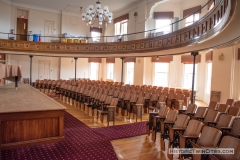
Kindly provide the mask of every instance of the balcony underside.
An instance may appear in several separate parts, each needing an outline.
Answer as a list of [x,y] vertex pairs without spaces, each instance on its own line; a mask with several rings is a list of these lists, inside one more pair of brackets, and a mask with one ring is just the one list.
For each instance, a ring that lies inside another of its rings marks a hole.
[[124,42],[100,43],[73,44],[63,43],[34,42],[9,40],[0,39],[0,49],[1,53],[12,54],[20,54],[50,56],[73,57],[110,57],[135,56],[139,57],[144,56],[144,57],[158,55],[163,55],[187,53],[193,51],[199,51],[214,48],[218,48],[238,43],[240,39],[240,20],[239,22],[240,9],[239,0],[220,0],[210,12],[201,19],[192,25],[169,34],[157,37],[139,40]]

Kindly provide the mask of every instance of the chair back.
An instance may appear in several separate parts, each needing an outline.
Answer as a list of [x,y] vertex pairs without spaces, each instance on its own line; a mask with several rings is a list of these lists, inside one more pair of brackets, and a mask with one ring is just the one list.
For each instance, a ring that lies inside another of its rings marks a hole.
[[208,108],[206,107],[198,107],[196,113],[194,117],[198,118],[197,117],[203,118],[204,116],[205,118]]
[[235,102],[235,100],[233,99],[227,99],[226,104],[230,106],[230,107],[234,106]]
[[112,98],[110,105],[111,106],[117,106],[118,102],[118,98]]
[[177,120],[175,122],[173,127],[178,128],[186,128],[187,125],[190,118],[189,116],[183,114],[179,114],[177,117]]
[[205,126],[202,131],[201,135],[196,144],[200,146],[201,147],[215,148],[217,145],[220,138],[222,134],[222,133],[219,129],[207,126]]
[[223,113],[227,113],[230,106],[227,104],[220,104],[218,110],[218,112]]
[[237,137],[228,136],[224,136],[222,139],[220,144],[218,148],[230,148],[234,149],[234,154],[214,154],[215,157],[222,160],[236,160],[240,158],[239,154],[240,152],[240,139],[236,138]]
[[150,97],[150,101],[157,101],[158,99],[158,94],[152,94],[151,99]]
[[183,135],[185,136],[189,136],[198,137],[201,131],[203,126],[205,125],[200,121],[192,119],[193,120],[190,120],[186,129]]
[[170,108],[166,106],[162,106],[161,108],[160,106],[159,116],[162,117],[166,117],[170,109]]
[[234,116],[239,116],[240,114],[240,107],[229,107],[228,114]]
[[217,108],[217,102],[213,101],[212,100],[209,104],[208,109],[211,109],[216,110]]
[[210,122],[216,122],[220,114],[220,112],[213,110],[208,110],[207,114],[204,120],[205,123]]
[[137,100],[136,104],[143,104],[144,102],[144,97],[140,96],[139,96]]
[[197,106],[196,104],[189,104],[185,113],[192,113],[190,114],[195,113]]
[[175,121],[177,117],[178,111],[176,110],[170,110],[167,115],[166,119],[164,120],[167,122],[175,122]]
[[132,95],[130,99],[130,102],[135,103],[137,101],[138,97],[137,95]]
[[235,117],[231,115],[223,114],[220,115],[217,125],[215,126],[220,129],[220,128],[224,127],[225,128],[230,128],[231,127]]
[[163,94],[162,93],[159,97],[158,102],[166,102],[166,100],[167,96]]
[[240,135],[240,126],[239,128],[240,124],[240,118],[235,118],[233,122],[231,133],[234,135]]
[[238,102],[235,102],[235,107],[240,107],[240,101],[236,101]]

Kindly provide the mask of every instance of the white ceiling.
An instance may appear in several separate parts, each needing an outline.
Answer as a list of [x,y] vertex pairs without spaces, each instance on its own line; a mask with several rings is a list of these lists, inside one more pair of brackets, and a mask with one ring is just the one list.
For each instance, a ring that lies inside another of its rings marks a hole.
[[[83,7],[83,11],[85,12],[87,7],[91,4],[95,8],[97,0],[10,0],[13,2],[21,3],[31,5],[43,7],[64,11],[77,12],[79,13],[80,9],[80,7]],[[102,7],[107,6],[109,7],[110,12],[115,12],[125,8],[128,6],[136,4],[136,5],[145,0],[100,0]]]

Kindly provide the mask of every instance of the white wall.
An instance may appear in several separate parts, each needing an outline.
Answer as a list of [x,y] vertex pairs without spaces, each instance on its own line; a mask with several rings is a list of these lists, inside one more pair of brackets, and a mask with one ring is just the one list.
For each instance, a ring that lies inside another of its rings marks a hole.
[[[9,33],[11,28],[10,29],[11,19],[11,5],[8,4],[4,2],[0,1],[0,32],[2,32]],[[6,34],[0,34],[0,38],[6,39],[7,37],[8,39],[8,35]]]
[[[59,74],[60,72],[60,67],[59,69],[60,63],[60,58],[58,57],[47,57],[37,56],[33,56],[32,63],[32,79],[33,83],[36,79],[39,79],[39,69],[38,67],[39,61],[50,61],[50,79],[52,79],[56,80],[60,78]],[[22,75],[23,78],[29,78],[30,76],[30,57],[25,55],[8,55],[7,58],[7,64],[16,65],[22,65],[23,68]]]

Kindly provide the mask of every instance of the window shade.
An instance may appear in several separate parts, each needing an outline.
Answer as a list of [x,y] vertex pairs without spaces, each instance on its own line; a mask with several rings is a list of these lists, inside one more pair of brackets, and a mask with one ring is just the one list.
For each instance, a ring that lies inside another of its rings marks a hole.
[[[193,64],[193,59],[195,58],[191,55],[182,55],[181,58],[181,63],[188,64]],[[201,61],[201,55],[197,55],[196,58],[196,63],[200,63]]]
[[106,63],[115,63],[115,58],[106,58]]
[[[183,11],[183,16],[184,18],[188,16],[193,14],[194,12],[199,13],[201,13],[201,9],[200,11],[201,7],[202,6],[195,6],[197,7],[190,8]],[[199,12],[197,12],[197,11],[198,11]]]
[[173,19],[174,17],[174,12],[154,12],[154,19]]
[[114,19],[114,24],[122,21],[130,19],[129,18],[129,14],[128,13],[126,14],[121,16]]
[[207,53],[206,54],[206,58],[205,56],[206,59],[207,64],[208,63],[212,62],[212,56],[213,52],[211,51]]
[[102,28],[94,27],[90,27],[90,32],[95,32],[102,33]]
[[101,63],[102,61],[102,59],[100,58],[88,58],[88,62],[91,63],[92,62],[97,63]]
[[208,6],[208,10],[209,10],[211,6],[214,2],[214,0],[209,0]]
[[152,57],[152,62],[156,62],[167,63],[171,63],[169,62],[173,61],[173,56],[171,55],[169,56],[157,56],[159,57],[155,56],[157,57]]
[[136,57],[127,57],[124,59],[124,63],[130,62],[134,62],[135,64],[136,60]]

